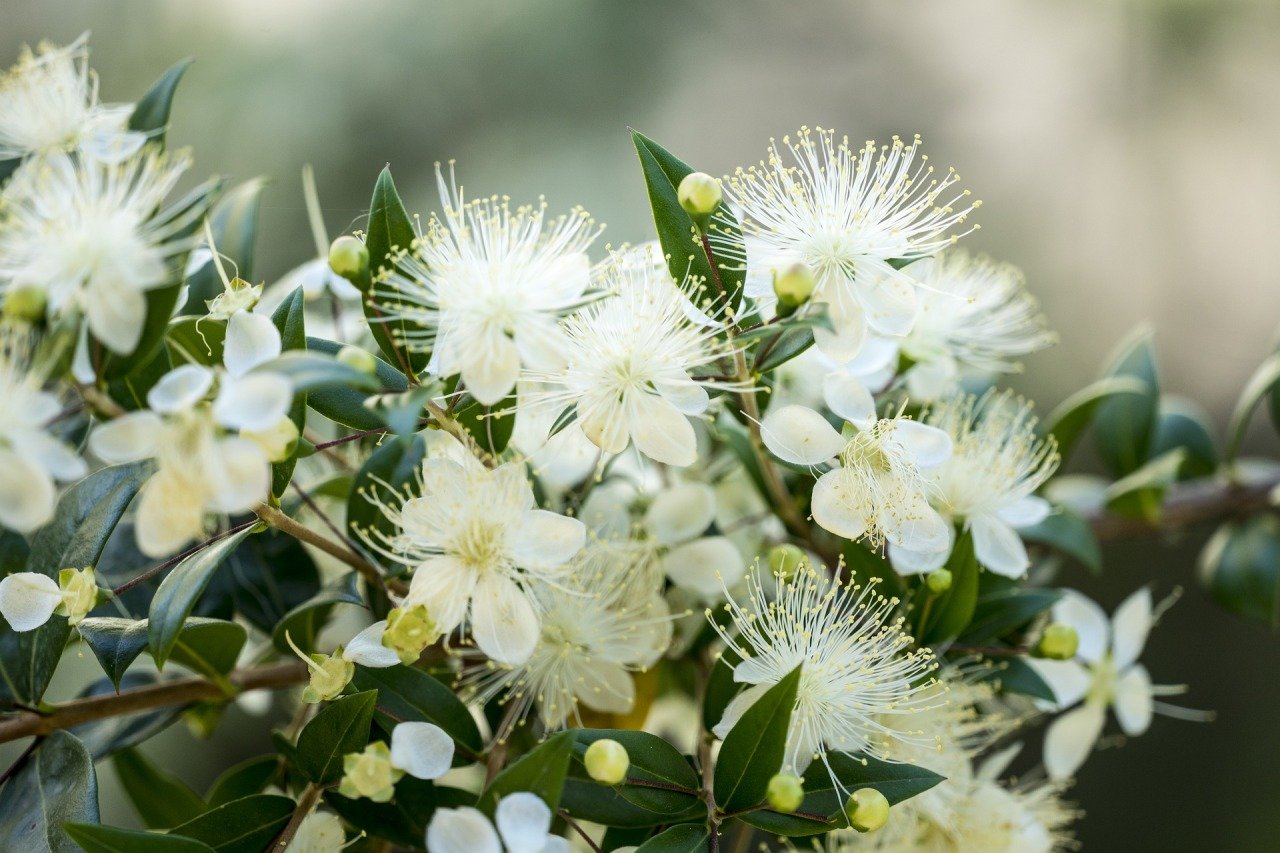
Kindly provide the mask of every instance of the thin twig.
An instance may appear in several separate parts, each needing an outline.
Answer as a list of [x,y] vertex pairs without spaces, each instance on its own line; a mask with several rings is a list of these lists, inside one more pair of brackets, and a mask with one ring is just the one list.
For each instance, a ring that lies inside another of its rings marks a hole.
[[146,582],[166,570],[216,542],[242,531],[259,522],[255,519],[237,525],[218,533],[136,576],[112,589],[112,594],[118,596],[141,584]]
[[1166,494],[1158,524],[1154,524],[1142,518],[1115,515],[1104,510],[1090,515],[1087,519],[1095,535],[1101,540],[1112,540],[1138,537],[1171,531],[1201,523],[1254,513],[1271,506],[1270,494],[1280,485],[1280,475],[1274,475],[1265,479],[1250,483],[1236,484],[1214,480],[1195,481],[1175,486]]
[[323,792],[323,787],[314,783],[309,783],[303,791],[297,801],[297,805],[289,821],[281,832],[276,838],[268,850],[274,851],[284,851],[295,836],[307,816],[311,813]]
[[333,541],[294,520],[277,508],[260,502],[253,511],[265,523],[303,542],[310,544],[351,567],[365,577],[369,582],[403,595],[408,590],[400,580],[385,578],[377,568],[362,557],[341,544]]
[[577,833],[592,850],[598,853],[601,849],[589,835],[563,808],[558,811],[559,816],[565,821],[567,825],[574,829]]

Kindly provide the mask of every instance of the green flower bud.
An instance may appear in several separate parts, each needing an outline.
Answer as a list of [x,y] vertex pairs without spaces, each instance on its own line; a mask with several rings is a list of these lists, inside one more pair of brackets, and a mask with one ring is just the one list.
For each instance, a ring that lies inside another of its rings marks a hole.
[[5,318],[30,323],[38,322],[43,318],[47,302],[46,296],[43,290],[32,287],[20,287],[9,291],[4,301],[3,314]]
[[367,746],[363,752],[346,754],[343,759],[344,774],[338,788],[338,794],[350,799],[364,797],[376,802],[389,802],[394,795],[394,785],[404,775],[404,771],[394,767],[391,762],[390,751],[385,742],[375,741]]
[[929,573],[925,578],[928,589],[935,594],[941,594],[949,590],[952,584],[953,578],[952,574],[949,570],[942,568]]
[[874,788],[862,788],[852,793],[845,806],[845,812],[851,827],[860,832],[869,832],[877,830],[884,826],[890,815],[890,804],[884,795]]
[[56,611],[67,618],[70,625],[75,626],[97,605],[99,589],[96,583],[95,571],[91,566],[80,570],[68,568],[59,571],[59,584],[62,600]]
[[289,458],[296,448],[299,435],[297,426],[290,417],[285,416],[274,425],[261,430],[241,430],[240,435],[256,444],[265,452],[270,462],[279,462]]
[[768,553],[768,562],[770,573],[784,580],[791,578],[807,561],[807,556],[801,548],[789,543],[774,546]]
[[604,784],[613,785],[621,783],[626,777],[630,764],[629,754],[623,745],[613,739],[601,739],[593,742],[585,752],[584,763],[589,776],[593,779]]
[[375,374],[377,361],[375,356],[362,348],[348,345],[342,347],[337,354],[338,361],[361,372],[371,375]]
[[382,645],[396,652],[402,663],[411,664],[417,661],[424,649],[440,637],[442,632],[438,628],[436,622],[431,618],[425,605],[395,607],[388,613],[387,625],[382,638]]
[[335,273],[345,278],[350,279],[360,276],[367,271],[370,261],[369,251],[363,242],[353,236],[345,235],[337,238],[331,244],[328,257],[329,266]]
[[721,203],[722,191],[719,180],[709,175],[701,172],[693,172],[683,178],[678,187],[677,194],[680,206],[693,217],[706,217],[713,213]]
[[312,654],[307,657],[311,671],[309,682],[302,695],[302,702],[310,704],[317,704],[323,701],[330,701],[341,694],[354,675],[355,665],[342,657],[342,650],[338,649],[332,655]]
[[773,273],[773,288],[781,307],[793,310],[808,301],[816,288],[816,279],[808,266],[801,262],[797,262]]
[[1045,628],[1036,649],[1037,656],[1054,660],[1068,660],[1074,658],[1077,652],[1079,642],[1079,638],[1075,629],[1069,625],[1062,623],[1052,623]]
[[778,773],[769,780],[766,795],[767,802],[773,810],[786,814],[794,813],[800,806],[804,797],[804,792],[801,779],[793,774],[785,773]]

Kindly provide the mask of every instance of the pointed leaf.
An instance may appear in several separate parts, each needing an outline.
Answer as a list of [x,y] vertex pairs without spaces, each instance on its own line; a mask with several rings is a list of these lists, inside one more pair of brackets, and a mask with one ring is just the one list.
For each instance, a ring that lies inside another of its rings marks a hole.
[[1231,462],[1238,457],[1248,424],[1254,411],[1265,395],[1277,393],[1273,390],[1280,387],[1280,353],[1276,353],[1264,361],[1245,384],[1232,415],[1227,433],[1228,438],[1225,455],[1226,461]]
[[173,649],[187,617],[219,567],[250,533],[251,527],[222,539],[185,558],[172,569],[161,584],[151,603],[149,626],[149,645],[158,667],[163,667]]
[[1136,470],[1148,460],[1154,435],[1159,395],[1159,383],[1152,337],[1149,330],[1139,329],[1120,349],[1107,371],[1108,377],[1131,377],[1145,384],[1146,388],[1142,393],[1129,393],[1109,396],[1098,406],[1094,419],[1094,436],[1099,455],[1114,475],[1122,476]]
[[192,789],[175,777],[159,768],[137,749],[127,749],[116,753],[112,760],[116,775],[142,821],[149,829],[168,829],[191,820],[205,811],[205,803]]
[[261,853],[287,824],[295,808],[295,802],[288,797],[263,794],[243,798],[223,805],[171,830],[172,834],[200,840],[220,853]]
[[1096,575],[1101,571],[1101,547],[1086,519],[1071,511],[1060,507],[1038,524],[1018,529],[1019,535],[1025,540],[1046,545],[1077,560]]
[[66,823],[97,823],[99,819],[96,777],[91,757],[85,748],[74,736],[63,731],[55,731],[44,740],[35,751],[22,760],[22,764],[0,791],[0,835],[5,849],[25,853],[71,853],[79,849],[63,828]]
[[[384,426],[384,422],[364,405],[368,394],[353,387],[320,385],[309,389],[307,401],[309,406],[322,415],[338,423],[356,430],[376,430]],[[406,391],[409,385],[403,374],[381,359],[375,358],[375,375],[383,391],[397,393]],[[343,346],[335,342],[312,337],[307,337],[307,347],[309,351],[335,356]]]
[[[373,668],[358,666],[349,689],[377,692],[377,721],[383,729],[389,731],[398,721],[414,721],[429,722],[437,725],[474,754],[483,750],[483,741],[474,719],[466,707],[451,689],[422,670],[404,666]],[[455,761],[464,760],[460,755]]]
[[65,828],[69,836],[81,846],[86,853],[210,853],[213,849],[204,843],[184,837],[160,833],[129,830],[91,824],[68,824]]
[[1069,457],[1079,439],[1092,423],[1100,406],[1110,398],[1125,395],[1145,395],[1148,389],[1146,382],[1134,376],[1110,376],[1099,380],[1071,395],[1057,406],[1045,419],[1043,431],[1055,437],[1060,455],[1063,461]]
[[682,824],[670,828],[642,844],[636,849],[636,853],[699,853],[710,850],[710,832],[705,824]]
[[163,144],[169,121],[172,102],[178,84],[194,60],[188,58],[179,61],[167,70],[137,102],[128,122],[128,130],[146,132],[149,139]]
[[215,808],[231,801],[255,794],[260,793],[275,776],[279,766],[278,756],[271,754],[249,759],[226,770],[211,785],[206,798],[209,808]]
[[299,771],[312,783],[329,784],[339,780],[343,772],[343,759],[346,754],[362,751],[368,742],[377,692],[367,691],[340,698],[328,704],[304,727],[298,739],[296,763]]
[[373,336],[390,363],[406,375],[416,375],[424,369],[430,358],[430,352],[410,352],[396,339],[398,335],[420,332],[423,327],[407,320],[389,321],[385,305],[394,298],[373,281],[380,269],[393,267],[395,251],[410,249],[416,236],[413,224],[397,192],[389,167],[384,167],[376,182],[370,207],[366,247],[369,251],[371,276],[369,282],[362,282],[366,297],[364,308]]
[[481,796],[478,807],[492,818],[499,799],[509,794],[521,791],[530,792],[542,799],[554,813],[559,805],[574,745],[574,732],[564,731],[553,735],[518,759],[497,775]]
[[[299,286],[273,311],[272,320],[280,333],[283,354],[306,357],[306,343],[304,309],[304,292]],[[287,459],[272,463],[272,493],[277,499],[283,495],[291,480],[296,463],[299,442]],[[303,433],[306,423],[306,387],[294,382],[294,396],[288,414],[300,437]]]
[[935,598],[926,623],[918,633],[922,643],[934,644],[956,637],[971,622],[977,602],[979,576],[979,568],[971,535],[966,532],[959,536],[945,567],[952,573],[952,583],[949,589]]
[[797,667],[758,699],[742,716],[725,737],[715,766],[714,791],[716,804],[722,811],[736,811],[754,806],[763,800],[769,779],[778,772],[783,763],[791,716],[801,676],[801,667]]

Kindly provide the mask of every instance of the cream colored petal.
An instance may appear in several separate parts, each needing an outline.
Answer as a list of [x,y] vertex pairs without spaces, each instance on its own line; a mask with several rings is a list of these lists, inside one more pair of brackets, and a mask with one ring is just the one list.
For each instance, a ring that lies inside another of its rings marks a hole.
[[633,442],[640,452],[661,463],[678,467],[687,467],[697,460],[697,442],[695,433],[688,419],[678,408],[661,396],[643,392],[633,392],[627,396],[627,425]]
[[471,601],[470,621],[473,638],[480,650],[496,662],[517,665],[527,661],[536,646],[540,630],[540,620],[528,595],[514,581],[495,572],[482,575],[477,583]]
[[846,442],[824,417],[812,409],[797,405],[788,405],[770,411],[763,421],[761,427],[763,442],[773,454],[784,461],[799,465],[816,465],[832,459],[844,449]]
[[687,541],[705,532],[714,520],[716,507],[715,490],[705,483],[690,482],[676,484],[658,494],[645,512],[644,527],[654,539],[665,545],[672,545]]
[[436,808],[427,829],[426,838],[428,853],[503,853],[497,832],[487,818],[479,810],[469,807],[454,808]]
[[1150,677],[1146,669],[1140,665],[1134,665],[1122,674],[1116,683],[1114,701],[1114,710],[1123,731],[1130,736],[1137,736],[1146,732],[1150,725],[1153,713],[1153,691]]
[[1144,648],[1153,621],[1153,609],[1150,591],[1145,585],[1126,598],[1116,610],[1112,620],[1112,648],[1114,664],[1118,670],[1123,671],[1136,661]]
[[1044,747],[1044,764],[1050,778],[1057,780],[1068,778],[1074,774],[1090,755],[1101,732],[1105,718],[1104,706],[1096,703],[1087,703],[1057,718],[1048,728]]
[[476,571],[459,559],[447,556],[428,558],[414,570],[406,604],[423,604],[441,631],[450,632],[461,623],[478,579]]
[[229,318],[225,337],[223,362],[232,377],[242,377],[254,368],[278,357],[283,350],[279,331],[270,317],[246,311],[239,311]]
[[31,631],[45,624],[61,602],[61,593],[57,582],[52,578],[43,574],[27,572],[17,572],[0,579],[0,613],[13,631],[18,632]]
[[[847,539],[854,540],[861,538],[867,531],[871,523],[870,507],[866,496],[854,491],[855,480],[847,475],[843,468],[824,473],[815,484],[811,502],[811,511],[815,522],[825,530]],[[911,543],[904,543],[907,548]]]
[[455,749],[452,737],[439,727],[429,722],[408,721],[397,724],[391,733],[390,756],[392,765],[419,779],[433,780],[443,776],[450,769]]
[[120,416],[96,426],[89,436],[89,449],[98,458],[109,463],[125,463],[149,457],[155,454],[158,435],[163,426],[161,418],[151,411],[137,411]]
[[30,532],[48,522],[53,516],[56,494],[54,484],[48,473],[31,459],[21,456],[8,449],[0,448],[0,525],[22,533]]

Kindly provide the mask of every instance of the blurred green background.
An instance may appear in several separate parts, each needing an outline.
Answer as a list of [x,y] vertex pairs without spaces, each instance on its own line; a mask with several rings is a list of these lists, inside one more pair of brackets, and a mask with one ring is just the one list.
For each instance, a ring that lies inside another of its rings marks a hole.
[[[641,129],[696,166],[718,175],[761,158],[768,140],[805,124],[836,128],[857,139],[921,133],[935,162],[953,165],[984,203],[971,245],[1023,266],[1062,343],[1033,359],[1015,384],[1048,408],[1096,375],[1109,349],[1134,325],[1148,320],[1157,331],[1164,387],[1202,402],[1220,428],[1245,378],[1274,345],[1280,305],[1280,3],[1242,0],[1044,0],[885,0],[801,3],[584,0],[353,3],[336,0],[130,0],[122,3],[0,0],[0,63],[9,64],[23,42],[68,41],[88,29],[105,100],[132,100],[171,63],[188,54],[198,60],[180,89],[170,139],[195,148],[198,173],[272,177],[263,212],[257,276],[270,279],[313,255],[298,176],[304,163],[314,164],[330,234],[360,226],[374,178],[388,162],[411,209],[427,212],[433,204],[432,163],[454,158],[470,194],[503,192],[522,202],[544,194],[554,210],[580,203],[606,223],[613,244],[649,239],[651,225],[626,127]],[[1088,850],[1275,850],[1279,831],[1274,804],[1280,796],[1280,639],[1215,608],[1194,586],[1193,563],[1207,530],[1171,542],[1142,541],[1112,548],[1103,580],[1068,576],[1110,608],[1139,583],[1190,589],[1153,635],[1146,661],[1156,681],[1192,684],[1186,705],[1216,709],[1219,720],[1206,726],[1158,718],[1149,735],[1094,756],[1073,793],[1088,814],[1078,833]],[[217,768],[267,748],[267,723],[236,711],[212,742],[196,741],[179,725],[151,749],[175,773],[202,786]],[[126,824],[134,818],[104,768],[103,820]],[[1250,433],[1249,450],[1275,453],[1278,443],[1264,423]]]

